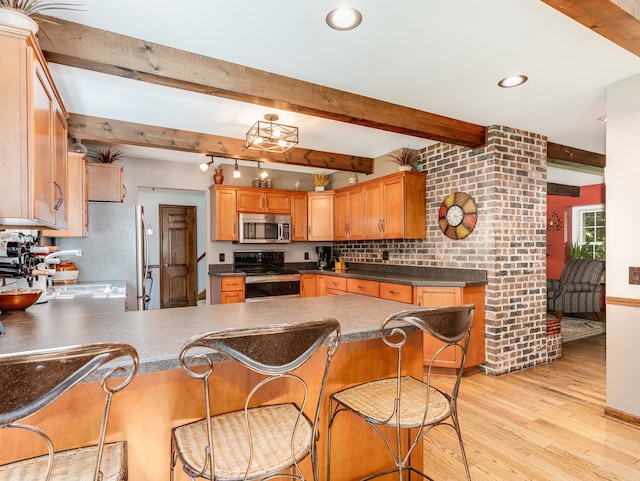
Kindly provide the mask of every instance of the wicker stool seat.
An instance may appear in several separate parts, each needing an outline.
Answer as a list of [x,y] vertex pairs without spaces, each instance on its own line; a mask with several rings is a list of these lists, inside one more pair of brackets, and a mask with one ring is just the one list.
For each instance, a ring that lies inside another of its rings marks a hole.
[[[448,426],[454,429],[457,435],[467,481],[471,480],[457,415],[457,398],[467,352],[475,306],[469,305],[407,310],[399,312],[387,318],[380,327],[381,340],[390,348],[396,350],[394,362],[395,377],[374,380],[330,394],[329,403],[327,479],[331,480],[331,431],[338,428],[337,419],[339,413],[351,413],[363,420],[380,436],[390,455],[389,466],[378,471],[372,470],[362,480],[370,480],[377,477],[388,477],[393,473],[395,479],[413,479],[413,473],[427,480],[433,479],[423,472],[423,467],[412,465],[412,455],[421,445],[421,441],[436,426]],[[441,345],[425,366],[426,379],[422,381],[403,374],[402,354],[409,330],[413,331],[417,328],[436,339]],[[431,373],[439,359],[445,359],[447,366],[456,368],[457,373],[454,380],[435,383]],[[363,472],[367,472],[369,466],[363,466]]]
[[[54,458],[50,481],[91,480],[94,474],[97,455],[97,446],[88,446],[90,447],[79,448],[56,452]],[[48,456],[44,455],[0,466],[0,480],[7,481],[44,480],[47,474]],[[126,479],[126,443],[124,441],[105,444],[101,462],[102,481],[114,481]]]
[[[63,481],[123,481],[127,479],[127,446],[125,441],[105,443],[108,421],[113,396],[129,385],[137,372],[139,363],[138,354],[131,345],[119,343],[98,343],[0,355],[0,430],[29,432],[28,442],[36,446],[42,445],[44,455],[13,461],[0,466],[0,480],[5,481]],[[79,409],[76,415],[85,422],[95,418],[95,428],[100,428],[97,444],[56,451],[56,441],[36,425],[28,423],[29,417],[56,402],[63,402],[65,393],[92,374],[100,381],[91,384],[89,390],[95,389],[104,395],[104,405],[87,403],[86,410]],[[101,411],[100,417],[93,414]]]
[[[395,426],[396,422],[394,410],[394,401],[397,395],[397,378],[392,378],[365,383],[333,394],[335,400],[348,407],[372,423],[390,426]],[[424,423],[437,423],[450,416],[450,405],[446,396],[438,390],[432,387],[427,397],[427,384],[408,376],[402,376],[401,381],[400,429],[419,427]],[[423,419],[426,411],[427,419]]]
[[[330,363],[339,345],[341,327],[333,318],[293,325],[282,325],[221,330],[194,336],[183,345],[179,357],[182,368],[189,376],[202,380],[205,418],[172,429],[170,479],[173,481],[178,460],[191,479],[200,478],[229,481],[240,480],[277,479],[318,480],[318,463],[316,451],[319,415]],[[232,368],[238,368],[239,376],[248,376],[254,386],[244,395],[243,408],[214,415],[220,409],[215,408],[218,366],[231,366],[225,362],[215,363],[211,358],[221,354],[233,360]],[[303,377],[297,371],[325,344],[326,350],[324,368]],[[311,472],[305,475],[299,465],[309,455],[311,459]]]
[[[296,462],[300,461],[310,453],[312,442],[312,424],[305,416],[300,417],[298,408],[292,404],[281,404],[248,410],[249,424],[252,429],[253,459],[247,477],[251,479],[263,477],[270,473],[280,472],[291,466],[291,439],[294,426],[298,423],[293,450]],[[247,471],[249,463],[250,443],[246,432],[244,411],[236,411],[212,417],[212,428],[217,435],[214,439],[214,451],[216,455],[215,479],[242,479]],[[205,420],[200,420],[174,430],[178,453],[187,466],[204,466],[206,461],[202,447],[207,441],[207,424]],[[188,473],[194,475],[198,473]]]

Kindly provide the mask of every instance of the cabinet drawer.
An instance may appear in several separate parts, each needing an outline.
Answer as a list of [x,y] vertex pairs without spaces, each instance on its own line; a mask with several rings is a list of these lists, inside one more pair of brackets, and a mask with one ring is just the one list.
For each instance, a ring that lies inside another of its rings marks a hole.
[[353,293],[371,296],[374,297],[379,297],[379,293],[380,283],[377,281],[364,280],[349,278],[347,281],[347,290],[349,293]]
[[347,293],[346,291],[334,289],[327,288],[326,290],[326,294],[327,296],[340,295],[346,295]]
[[385,299],[392,300],[400,302],[409,303],[413,303],[413,287],[409,285],[397,284],[382,282],[380,282],[380,286],[379,297]]
[[342,277],[330,276],[326,276],[326,286],[327,290],[331,289],[336,290],[347,291],[347,279]]
[[242,277],[231,277],[227,278],[221,278],[221,292],[234,291],[240,291],[244,290],[244,282]]

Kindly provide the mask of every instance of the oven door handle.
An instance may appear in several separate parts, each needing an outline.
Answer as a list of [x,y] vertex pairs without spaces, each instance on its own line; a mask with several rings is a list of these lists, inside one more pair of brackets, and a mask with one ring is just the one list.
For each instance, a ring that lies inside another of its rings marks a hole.
[[284,274],[282,275],[269,275],[259,276],[251,275],[245,277],[245,284],[251,284],[269,282],[285,282],[300,281],[300,274]]

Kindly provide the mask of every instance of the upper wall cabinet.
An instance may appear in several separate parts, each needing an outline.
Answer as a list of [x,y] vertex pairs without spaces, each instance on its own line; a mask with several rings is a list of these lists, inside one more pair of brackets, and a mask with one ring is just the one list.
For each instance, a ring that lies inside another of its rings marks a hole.
[[67,113],[56,89],[36,40],[30,32],[0,24],[0,85],[0,157],[3,171],[0,177],[0,190],[4,195],[0,207],[0,225],[14,227],[67,229],[67,206],[65,197],[67,186]]
[[276,190],[247,187],[247,188],[237,187],[237,212],[242,213],[258,213],[281,214],[289,215],[291,212],[291,192],[284,190]]
[[211,241],[238,241],[238,217],[236,208],[237,200],[237,188],[231,187],[216,185],[210,185],[210,198],[213,205],[210,206],[211,220]]
[[88,188],[88,197],[89,201],[117,202],[122,203],[126,193],[124,185],[124,179],[123,166],[119,165],[91,162],[87,164]]

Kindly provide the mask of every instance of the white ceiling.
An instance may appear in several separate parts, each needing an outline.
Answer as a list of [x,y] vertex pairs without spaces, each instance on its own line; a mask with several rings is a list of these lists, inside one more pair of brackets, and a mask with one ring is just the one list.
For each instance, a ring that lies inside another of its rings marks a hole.
[[[352,0],[348,3],[362,11],[363,22],[355,31],[341,32],[330,29],[325,22],[326,13],[342,3],[331,0],[298,1],[290,0],[181,0],[85,0],[82,11],[54,11],[49,14],[79,23],[291,77],[482,125],[502,125],[546,135],[549,141],[598,153],[605,153],[605,123],[597,118],[606,115],[606,86],[640,72],[640,58],[586,28],[538,0],[402,0]],[[54,79],[70,112],[243,139],[248,128],[267,113],[279,113],[281,122],[300,127],[300,147],[375,158],[400,147],[422,148],[432,141],[316,118],[57,65],[50,65]],[[201,163],[202,155],[122,146],[127,155]],[[511,89],[497,88],[497,82],[504,76],[522,73],[530,78],[524,86]],[[549,173],[549,182],[583,185],[601,182],[598,178],[579,179],[576,173],[566,173],[560,182]]]

